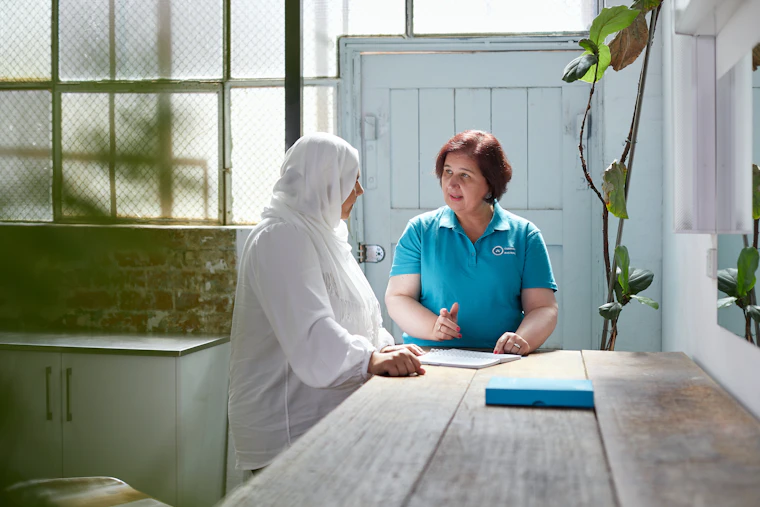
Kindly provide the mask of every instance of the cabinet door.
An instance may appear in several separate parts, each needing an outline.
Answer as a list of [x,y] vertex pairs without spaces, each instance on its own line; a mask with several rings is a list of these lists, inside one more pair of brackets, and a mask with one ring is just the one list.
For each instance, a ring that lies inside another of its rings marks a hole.
[[175,505],[177,477],[176,462],[177,451],[176,418],[176,359],[171,357],[139,356],[108,354],[73,354],[65,353],[62,360],[63,378],[63,468],[64,476],[112,476],[124,481],[134,488],[171,505]]
[[61,353],[17,351],[0,351],[0,490],[10,484],[23,480],[62,477],[61,438],[61,408],[60,397]]

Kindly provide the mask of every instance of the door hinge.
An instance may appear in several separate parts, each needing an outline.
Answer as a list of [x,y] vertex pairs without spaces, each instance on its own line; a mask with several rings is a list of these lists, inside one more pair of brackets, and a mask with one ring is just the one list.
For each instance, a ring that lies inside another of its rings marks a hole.
[[358,263],[379,263],[385,258],[385,251],[381,245],[370,245],[359,243],[358,246]]

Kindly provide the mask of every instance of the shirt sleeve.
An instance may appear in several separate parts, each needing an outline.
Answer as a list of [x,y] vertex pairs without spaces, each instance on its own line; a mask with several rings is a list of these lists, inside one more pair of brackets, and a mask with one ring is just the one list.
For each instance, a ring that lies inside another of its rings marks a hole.
[[388,346],[395,345],[395,340],[393,336],[383,327],[381,327],[379,333],[379,341],[378,350],[382,351],[383,348]]
[[421,274],[421,235],[418,222],[411,220],[407,225],[395,248],[393,262],[390,273],[391,277],[404,274]]
[[375,349],[366,337],[351,334],[336,321],[321,271],[316,250],[307,236],[289,224],[277,224],[261,232],[251,250],[249,271],[251,285],[256,288],[262,308],[295,374],[307,385],[317,388],[336,387],[345,384],[362,382],[368,377],[367,368],[370,357]]
[[534,226],[528,229],[524,269],[523,273],[522,288],[549,288],[556,292],[558,288],[555,281],[547,248],[539,230]]

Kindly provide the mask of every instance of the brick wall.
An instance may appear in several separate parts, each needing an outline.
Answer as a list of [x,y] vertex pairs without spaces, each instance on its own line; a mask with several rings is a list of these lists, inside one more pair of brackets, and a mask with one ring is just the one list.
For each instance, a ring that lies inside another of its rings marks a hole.
[[236,280],[235,228],[215,228],[0,225],[0,329],[24,331],[59,331],[100,330],[110,332],[229,333]]

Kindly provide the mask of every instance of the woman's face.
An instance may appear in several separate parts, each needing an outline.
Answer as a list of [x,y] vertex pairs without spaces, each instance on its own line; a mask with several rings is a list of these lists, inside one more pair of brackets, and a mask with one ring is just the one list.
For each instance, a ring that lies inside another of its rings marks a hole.
[[364,193],[364,190],[359,181],[360,171],[357,175],[356,182],[353,189],[347,198],[342,205],[341,214],[341,219],[345,220],[349,218],[352,209],[358,197]]
[[455,213],[466,213],[479,211],[487,203],[483,200],[489,192],[488,184],[475,161],[467,155],[459,153],[449,153],[446,157],[441,178],[441,185],[445,202]]

